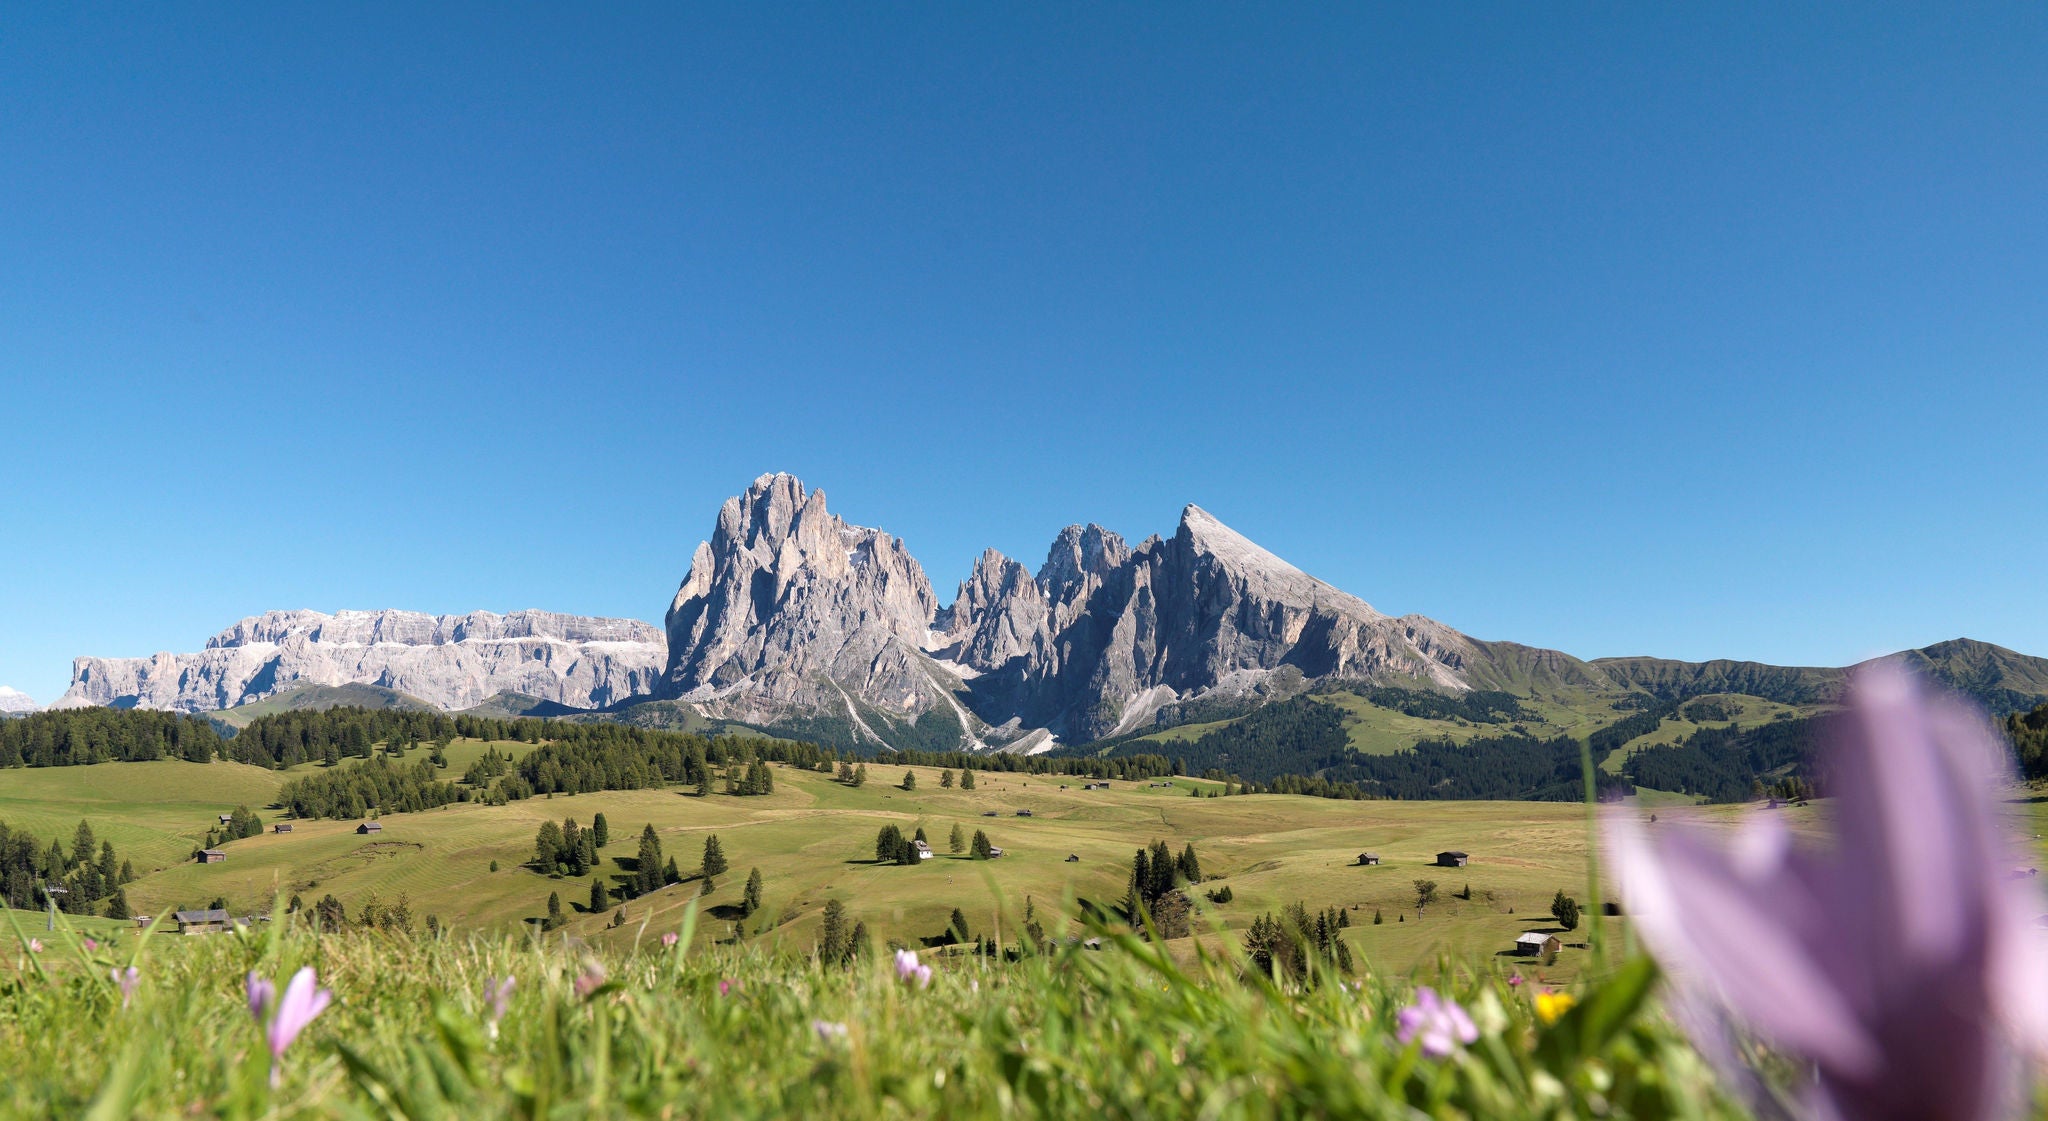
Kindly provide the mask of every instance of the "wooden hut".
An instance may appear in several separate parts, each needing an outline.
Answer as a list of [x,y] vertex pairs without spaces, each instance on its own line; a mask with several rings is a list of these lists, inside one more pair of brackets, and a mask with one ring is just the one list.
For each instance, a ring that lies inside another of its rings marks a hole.
[[189,935],[205,934],[231,930],[234,924],[229,912],[224,909],[177,911],[174,916],[180,934]]

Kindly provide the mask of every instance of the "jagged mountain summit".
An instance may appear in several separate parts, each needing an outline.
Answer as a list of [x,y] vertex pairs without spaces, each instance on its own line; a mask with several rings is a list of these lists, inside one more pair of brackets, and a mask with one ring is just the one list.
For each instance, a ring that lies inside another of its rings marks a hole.
[[41,709],[32,698],[18,690],[7,686],[0,686],[0,715],[23,715],[36,712]]
[[529,611],[440,616],[388,610],[384,611],[275,611],[244,619],[209,639],[201,652],[137,658],[76,658],[71,687],[52,708],[104,705],[195,712],[230,708],[304,685],[367,684],[401,692],[448,710],[468,708],[499,693],[512,692],[580,709],[598,708],[652,691],[667,657],[661,633],[646,622]]
[[1456,690],[1468,687],[1465,668],[1484,648],[1442,624],[1417,616],[1395,619],[1284,562],[1195,505],[1187,507],[1172,538],[1149,538],[1134,549],[1100,525],[1072,526],[1059,533],[1037,575],[993,549],[982,555],[950,606],[941,610],[923,570],[898,540],[878,530],[850,525],[827,511],[823,491],[809,491],[793,476],[774,473],[723,505],[712,538],[699,546],[668,613],[669,662],[661,693],[726,719],[816,731],[820,722],[847,728],[851,739],[904,746],[1044,748],[1057,738],[1088,739],[1137,726],[1169,703],[1207,697],[1257,696],[1272,676],[1390,678]]

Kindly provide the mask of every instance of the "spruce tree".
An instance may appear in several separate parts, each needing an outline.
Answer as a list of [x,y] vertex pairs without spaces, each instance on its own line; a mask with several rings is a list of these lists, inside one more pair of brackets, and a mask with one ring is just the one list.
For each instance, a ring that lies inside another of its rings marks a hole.
[[644,827],[639,842],[637,860],[636,893],[644,895],[659,889],[663,884],[661,843],[651,823]]
[[969,940],[970,936],[967,920],[964,913],[956,906],[951,912],[948,929],[954,943],[963,943]]
[[864,762],[855,768],[851,785],[856,788],[863,787],[867,779],[867,771]]
[[723,875],[727,871],[728,862],[718,838],[715,834],[709,834],[706,839],[701,866],[702,874],[707,878]]
[[1190,883],[1199,884],[1203,879],[1200,863],[1190,841],[1177,859],[1177,870],[1181,878]]
[[941,775],[940,782],[941,789],[949,789],[953,788],[955,784],[954,775],[951,770],[944,770]]
[[741,905],[742,917],[748,917],[760,909],[762,903],[763,881],[760,870],[756,867],[751,870],[745,885]]
[[874,955],[869,931],[864,922],[856,920],[849,937],[848,960],[865,961]]
[[906,770],[901,784],[901,788],[906,791],[914,791],[916,788],[916,777],[913,771]]
[[956,823],[952,828],[949,838],[949,851],[957,856],[966,850],[966,837],[964,831],[960,825]]
[[828,966],[837,966],[846,961],[850,950],[850,933],[847,929],[844,906],[837,898],[828,900],[825,906],[818,950],[818,956],[821,963]]
[[669,856],[662,874],[662,885],[668,885],[680,884],[682,878],[673,856]]
[[975,773],[972,769],[962,768],[960,784],[962,790],[972,790],[976,789]]
[[970,849],[973,859],[991,859],[993,846],[984,831],[977,829],[973,835]]
[[875,845],[875,858],[877,863],[887,863],[897,861],[899,853],[904,843],[900,828],[893,824],[887,824],[879,830]]
[[611,903],[601,876],[592,878],[589,905],[590,912],[594,914],[603,911]]
[[607,846],[609,842],[608,822],[604,814],[600,812],[594,815],[591,828],[595,848],[601,849]]

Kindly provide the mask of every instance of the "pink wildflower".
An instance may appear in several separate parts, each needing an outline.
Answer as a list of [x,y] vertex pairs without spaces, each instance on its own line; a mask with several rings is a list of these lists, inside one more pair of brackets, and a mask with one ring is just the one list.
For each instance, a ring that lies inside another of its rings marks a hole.
[[1475,1042],[1479,1034],[1475,1025],[1464,1009],[1453,1000],[1441,996],[1431,987],[1421,987],[1417,990],[1415,1003],[1401,1009],[1397,1016],[1397,1039],[1405,1045],[1420,1038],[1422,1054],[1434,1059],[1446,1058],[1462,1045]]
[[586,963],[582,971],[573,983],[574,990],[579,997],[586,999],[603,986],[608,978],[608,974],[601,964],[593,961]]
[[89,952],[95,952],[99,947],[99,943],[94,939],[90,937],[85,937],[83,941],[84,948]]
[[675,932],[667,932],[661,935],[661,945],[665,948],[673,948],[679,943],[679,934]]
[[742,988],[742,982],[736,979],[726,978],[719,981],[717,989],[721,998],[726,997]]
[[842,1022],[834,1022],[817,1019],[812,1022],[812,1029],[822,1043],[832,1043],[845,1040],[849,1034],[848,1026]]
[[110,975],[121,991],[123,1008],[127,1008],[139,985],[139,971],[135,966],[129,966],[125,970],[115,969],[110,971]]
[[332,1002],[332,992],[318,987],[316,971],[311,967],[303,967],[291,977],[281,1000],[277,996],[273,983],[251,972],[246,979],[246,991],[252,1016],[266,1028],[266,1040],[272,1055],[270,1083],[274,1090],[281,1084],[281,1057],[306,1026]]
[[483,991],[484,1000],[487,1008],[486,1021],[488,1034],[493,1039],[497,1039],[499,1022],[507,1013],[512,992],[516,984],[516,978],[507,977],[487,979]]
[[1730,1028],[1737,1022],[1800,1060],[1812,1072],[1807,1091],[1814,1115],[1865,1119],[1928,1118],[1968,1121],[2014,1115],[2021,1105],[2020,1053],[2048,1047],[2048,956],[2027,924],[2042,902],[2029,883],[2004,876],[2012,850],[2003,830],[1999,786],[2011,779],[2002,746],[1980,718],[1954,701],[1932,698],[1901,668],[1883,664],[1855,675],[1826,778],[1835,802],[1834,835],[1829,848],[1796,848],[1779,814],[1746,822],[1729,845],[1679,825],[1647,830],[1633,822],[1611,821],[1610,838],[1637,927],[1675,981],[1674,1005],[1707,1055],[1754,1094],[1759,1085],[1737,1060]]
[[929,966],[921,963],[916,952],[908,949],[901,949],[896,952],[894,960],[895,970],[899,980],[905,983],[913,983],[921,989],[929,986],[933,972]]
[[43,951],[43,945],[40,940],[32,937],[29,941],[27,945],[29,952],[39,954]]

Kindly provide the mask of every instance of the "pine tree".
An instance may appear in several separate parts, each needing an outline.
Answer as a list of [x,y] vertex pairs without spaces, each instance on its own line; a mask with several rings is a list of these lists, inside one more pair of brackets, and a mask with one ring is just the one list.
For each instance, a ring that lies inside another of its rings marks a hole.
[[913,771],[906,770],[901,784],[901,788],[906,791],[914,791],[916,788],[916,777]]
[[709,834],[706,839],[701,866],[702,874],[707,878],[723,875],[727,871],[728,862],[716,834]]
[[970,769],[962,768],[960,784],[962,790],[972,790],[976,789],[975,772]]
[[673,856],[669,856],[662,872],[662,885],[670,885],[679,884],[683,879]]
[[[551,891],[547,901],[546,917],[543,926],[543,930],[553,930],[567,921],[562,912],[558,893]],[[364,909],[368,910],[370,905],[366,904]]]
[[1176,887],[1177,872],[1174,857],[1168,845],[1163,840],[1155,841],[1151,847],[1150,878],[1147,893],[1148,903],[1163,897]]
[[643,895],[657,890],[663,886],[661,843],[651,823],[644,827],[639,843],[636,866],[637,872],[636,893]]
[[602,911],[609,906],[610,900],[601,876],[592,878],[589,905],[590,912],[594,914]]
[[1383,924],[1383,915],[1380,909],[1376,908],[1372,920],[1374,925],[1379,925]]
[[536,838],[534,863],[535,869],[544,872],[552,872],[560,859],[563,837],[561,827],[552,821],[545,821],[539,828]]
[[963,943],[969,940],[970,936],[967,920],[964,913],[956,906],[951,912],[948,931],[954,943]]
[[1181,878],[1189,883],[1199,884],[1203,878],[1199,861],[1190,841],[1177,859],[1177,871]]
[[742,917],[748,917],[760,909],[762,903],[763,881],[760,870],[756,867],[751,870],[745,885],[741,905]]
[[609,842],[609,832],[607,818],[600,812],[594,815],[591,828],[595,848],[601,849],[607,846]]
[[125,919],[131,917],[132,911],[124,890],[117,887],[110,898],[107,907],[108,918]]
[[864,786],[867,779],[867,771],[864,762],[855,768],[851,785],[856,788]]
[[975,859],[991,859],[993,846],[984,831],[978,829],[974,832],[970,847],[971,856]]
[[949,838],[949,851],[957,856],[966,850],[966,837],[964,831],[960,825],[956,823],[952,828]]
[[1560,889],[1554,897],[1551,906],[1551,914],[1567,932],[1575,930],[1579,923],[1581,912],[1580,907],[1576,900],[1568,896]]
[[941,789],[949,789],[953,788],[955,784],[954,775],[951,770],[944,770],[941,775],[940,782]]
[[854,772],[851,764],[841,760],[837,766],[836,780],[842,783],[852,785],[854,778]]
[[920,825],[915,829],[914,840],[918,841],[929,842],[925,829]]
[[856,920],[849,938],[848,955],[849,960],[862,961],[872,958],[873,950],[869,932],[864,922]]
[[818,949],[818,956],[821,963],[830,966],[840,965],[847,960],[850,950],[850,933],[847,929],[844,906],[838,899],[831,899],[825,904],[822,927]]
[[879,829],[875,845],[876,863],[896,862],[899,858],[899,851],[905,845],[900,828],[893,824],[888,824]]

